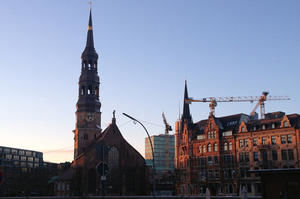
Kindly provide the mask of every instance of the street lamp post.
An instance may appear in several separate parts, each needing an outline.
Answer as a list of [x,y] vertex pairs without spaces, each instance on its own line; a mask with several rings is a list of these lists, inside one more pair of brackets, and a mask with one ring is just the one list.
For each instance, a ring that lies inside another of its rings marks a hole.
[[155,165],[155,160],[154,156],[155,158],[152,142],[150,136],[147,130],[143,124],[141,122],[125,113],[123,113],[123,115],[138,123],[143,127],[147,134],[150,144],[152,153],[153,163],[153,174],[152,179],[153,183],[152,181],[153,185],[153,196],[155,196],[156,189],[155,182],[155,170],[156,172]]

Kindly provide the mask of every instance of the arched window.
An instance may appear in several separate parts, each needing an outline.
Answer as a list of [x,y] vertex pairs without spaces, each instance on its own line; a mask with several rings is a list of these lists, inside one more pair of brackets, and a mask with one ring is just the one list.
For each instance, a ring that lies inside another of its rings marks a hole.
[[203,145],[203,153],[207,152],[206,151],[206,147],[207,146]]
[[86,94],[91,95],[92,93],[92,86],[89,86],[88,89],[88,93]]
[[208,152],[211,152],[211,144],[209,142],[208,147]]
[[114,147],[111,147],[108,153],[108,164],[109,168],[114,169],[114,168],[118,168],[119,166],[119,152],[117,148],[113,146]]
[[227,151],[228,149],[228,145],[225,141],[224,146],[224,151]]
[[85,95],[85,86],[82,86],[80,92],[81,95]]
[[199,145],[198,150],[199,153],[202,153],[202,146]]
[[216,142],[214,145],[214,151],[218,151],[218,144]]

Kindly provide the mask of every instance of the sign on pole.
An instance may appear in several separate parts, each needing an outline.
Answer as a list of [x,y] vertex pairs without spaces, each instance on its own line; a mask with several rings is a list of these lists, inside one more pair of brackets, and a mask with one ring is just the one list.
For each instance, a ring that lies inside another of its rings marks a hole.
[[98,173],[101,175],[99,176],[106,176],[108,174],[109,170],[108,165],[106,163],[102,162],[100,162],[97,166],[96,168]]

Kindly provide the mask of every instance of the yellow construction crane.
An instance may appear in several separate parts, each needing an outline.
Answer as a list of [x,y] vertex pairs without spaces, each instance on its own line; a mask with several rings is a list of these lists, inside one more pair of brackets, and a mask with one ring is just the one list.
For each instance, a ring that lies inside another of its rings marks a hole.
[[164,113],[162,113],[163,121],[165,125],[165,134],[168,135],[170,130],[171,131],[172,131],[172,127],[168,124],[166,119]]
[[164,113],[162,113],[163,121],[165,125],[165,137],[164,135],[165,139],[165,164],[166,170],[169,170],[169,160],[170,162],[169,153],[169,131],[172,131],[172,127],[168,124],[166,119]]
[[256,105],[250,114],[250,116],[254,116],[255,114],[256,109],[260,106],[260,111],[261,119],[264,119],[265,117],[265,106],[264,102],[268,100],[289,100],[291,99],[287,96],[268,96],[269,92],[265,91],[262,94],[262,96],[253,96],[233,97],[212,97],[196,99],[191,98],[185,99],[185,103],[198,102],[200,102],[209,103],[210,113],[210,115],[214,115],[215,113],[215,107],[217,106],[217,102],[249,102],[253,103],[254,101],[258,101]]

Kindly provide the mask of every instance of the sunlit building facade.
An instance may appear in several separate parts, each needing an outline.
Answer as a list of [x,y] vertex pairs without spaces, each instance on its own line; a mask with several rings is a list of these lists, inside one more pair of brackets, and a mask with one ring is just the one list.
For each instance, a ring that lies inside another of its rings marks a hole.
[[[150,137],[153,146],[155,166],[156,195],[172,195],[175,193],[174,172],[174,168],[175,146],[175,140],[174,135],[164,134],[159,135],[155,135]],[[153,160],[152,151],[149,139],[145,137],[145,159],[147,165],[153,168]],[[150,184],[154,182],[151,181]],[[153,169],[152,172],[153,175]]]
[[[184,110],[181,120],[176,122],[175,137],[175,143],[176,155],[175,159],[176,175],[176,188],[177,194],[188,194],[195,195],[204,193],[207,187],[208,187],[213,195],[234,195],[239,193],[241,187],[245,187],[249,195],[259,195],[261,192],[261,178],[254,172],[248,172],[251,171],[265,169],[300,168],[300,136],[299,132],[300,124],[300,114],[295,114],[287,115],[283,112],[275,112],[266,114],[264,119],[252,118],[248,115],[244,114],[239,114],[222,117],[217,117],[210,115],[207,119],[194,123],[191,116],[188,104],[184,104]],[[185,98],[188,98],[187,87],[185,87]]]
[[[155,165],[156,169],[158,172],[163,171],[172,171],[174,170],[174,166],[175,146],[175,140],[174,135],[170,135],[162,134],[160,135],[155,135],[150,137],[153,147],[154,154],[155,160]],[[152,165],[153,158],[152,153],[151,146],[148,138],[145,138],[145,159],[148,163]]]

